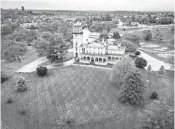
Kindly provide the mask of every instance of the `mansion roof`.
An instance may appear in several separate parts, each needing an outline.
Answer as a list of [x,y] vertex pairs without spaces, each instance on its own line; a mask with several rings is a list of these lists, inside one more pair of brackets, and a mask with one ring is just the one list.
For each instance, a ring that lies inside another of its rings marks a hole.
[[83,47],[88,48],[86,47],[92,48],[90,47],[95,48],[105,48],[109,50],[124,50],[125,48],[125,46],[122,46],[114,45],[110,43],[106,43],[106,46],[105,43],[99,42],[91,42],[86,44],[81,44],[80,47]]

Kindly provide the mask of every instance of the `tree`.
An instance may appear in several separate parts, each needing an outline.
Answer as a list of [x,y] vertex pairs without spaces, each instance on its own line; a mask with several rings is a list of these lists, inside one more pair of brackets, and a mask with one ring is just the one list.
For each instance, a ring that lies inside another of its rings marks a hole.
[[139,106],[142,104],[143,104],[143,94],[145,90],[144,80],[143,82],[141,75],[138,73],[134,71],[135,72],[132,72],[128,75],[127,76],[122,84],[122,85],[119,97],[118,98],[120,102],[126,104],[130,105]]
[[100,24],[94,24],[94,23],[90,26],[89,30],[92,32],[97,32],[101,33],[103,29],[102,25]]
[[113,38],[116,39],[120,39],[122,37],[120,35],[117,31],[113,33]]
[[152,69],[150,64],[147,68],[147,71],[151,71]]
[[50,37],[52,34],[51,32],[42,32],[41,36],[44,40],[48,41]]
[[108,35],[107,31],[103,31],[100,35],[99,38],[102,39],[108,39],[109,38]]
[[47,59],[48,57],[51,61],[52,62],[56,60],[61,60],[62,62],[65,55],[65,52],[66,54],[68,48],[64,41],[62,36],[59,34],[55,34],[53,35],[49,38],[49,42],[50,42],[47,49]]
[[32,41],[36,40],[37,36],[36,31],[31,29],[30,31],[26,33],[26,39],[27,43],[31,43]]
[[147,62],[144,58],[140,57],[136,57],[138,58],[135,60],[135,66],[139,68],[143,68],[147,66]]
[[121,43],[122,46],[126,46],[125,51],[126,52],[131,52],[135,53],[137,49],[137,46],[130,41],[128,40],[123,40]]
[[40,27],[41,32],[44,32],[49,31],[49,32],[53,33],[55,30],[51,24],[47,23],[43,23]]
[[148,41],[152,39],[152,34],[150,30],[145,30],[142,32],[142,36],[144,40]]
[[125,57],[121,59],[118,63],[114,64],[113,66],[109,80],[113,83],[114,83],[118,86],[122,86],[120,85],[122,84],[125,77],[130,73],[135,70],[135,66],[133,61],[129,56],[125,56]]
[[19,27],[17,23],[12,23],[10,26],[13,32],[16,28],[18,28]]
[[165,71],[165,69],[163,65],[162,65],[159,70],[158,72],[158,76],[163,76],[163,75]]
[[137,34],[129,33],[128,33],[124,35],[123,38],[124,40],[128,40],[132,42],[134,44],[138,46],[139,46],[140,38]]
[[14,43],[12,44],[3,51],[4,55],[7,60],[10,59],[11,56],[15,61],[16,59],[17,58],[20,63],[21,61],[20,56],[24,54],[26,52],[26,48],[25,50],[24,46],[21,45],[23,44],[18,43]]
[[141,52],[140,51],[136,51],[135,54],[137,56],[141,55]]
[[172,106],[168,104],[163,100],[155,100],[150,104],[142,111],[138,113],[138,122],[136,126],[137,128],[142,129],[174,129],[174,106]]
[[40,55],[45,55],[47,53],[48,45],[49,47],[49,42],[46,42],[48,41],[41,39],[39,39],[35,41],[33,46],[36,50],[36,52]]
[[1,35],[5,35],[12,34],[12,28],[8,25],[3,25],[5,26],[1,26]]
[[157,29],[155,33],[155,38],[159,40],[159,41],[163,40],[163,34]]

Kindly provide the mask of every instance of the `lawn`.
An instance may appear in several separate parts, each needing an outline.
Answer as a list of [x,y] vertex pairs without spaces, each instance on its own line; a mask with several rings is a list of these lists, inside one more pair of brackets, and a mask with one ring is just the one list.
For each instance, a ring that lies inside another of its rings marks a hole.
[[[16,74],[6,82],[1,85],[5,87],[1,93],[2,97],[1,105],[2,115],[2,121],[8,126],[14,129],[60,129],[58,128],[66,129],[70,128],[79,129],[91,129],[89,128],[98,129],[134,129],[133,127],[135,123],[135,118],[137,114],[137,110],[132,107],[122,105],[117,99],[117,95],[119,94],[119,89],[112,84],[108,81],[110,74],[110,70],[105,70],[101,69],[84,67],[76,66],[67,67],[49,70],[47,76],[43,77],[38,77],[35,72],[33,73]],[[151,102],[148,98],[150,91],[154,90],[158,91],[160,97],[168,98],[171,92],[173,92],[172,87],[173,89],[173,74],[168,72],[164,77],[157,77],[154,72],[149,74],[143,70],[140,71],[144,77],[144,80],[150,80],[150,84],[148,86],[145,97],[146,101],[146,104]],[[20,75],[25,76],[27,81],[28,90],[22,93],[18,93],[14,91],[14,83],[16,79]],[[63,124],[67,119],[72,119],[76,125],[68,126],[61,126],[60,123]],[[5,103],[5,99],[8,94],[12,95],[14,102],[10,104]],[[27,112],[24,116],[19,115],[19,111],[21,104]]]
[[37,53],[33,51],[34,52],[32,52],[20,57],[21,61],[20,63],[18,60],[11,62],[5,61],[1,63],[1,69],[7,73],[10,74],[12,74],[19,69],[25,65],[32,62],[33,61],[39,58]]

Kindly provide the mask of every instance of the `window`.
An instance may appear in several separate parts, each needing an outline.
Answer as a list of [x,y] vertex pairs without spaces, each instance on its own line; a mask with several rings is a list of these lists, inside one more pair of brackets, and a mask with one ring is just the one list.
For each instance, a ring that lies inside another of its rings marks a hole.
[[99,62],[102,62],[102,58],[99,58]]
[[106,59],[104,57],[103,62],[106,62]]

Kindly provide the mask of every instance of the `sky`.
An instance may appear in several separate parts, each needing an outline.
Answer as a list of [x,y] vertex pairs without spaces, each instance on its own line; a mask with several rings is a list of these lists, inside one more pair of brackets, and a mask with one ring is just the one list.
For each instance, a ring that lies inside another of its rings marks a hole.
[[174,0],[1,0],[1,8],[7,9],[12,8],[12,9],[16,8],[21,9],[21,6],[24,6],[25,9],[40,9],[59,10],[90,10],[109,11],[174,11]]

